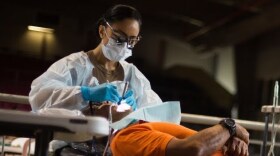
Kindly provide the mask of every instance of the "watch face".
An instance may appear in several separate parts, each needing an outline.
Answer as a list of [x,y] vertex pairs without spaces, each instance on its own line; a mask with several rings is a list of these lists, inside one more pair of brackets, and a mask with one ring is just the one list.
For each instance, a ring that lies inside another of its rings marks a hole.
[[220,124],[221,124],[226,128],[229,130],[230,136],[234,136],[236,133],[236,125],[234,120],[230,118],[226,118],[226,119],[221,120]]
[[235,125],[235,121],[232,119],[226,119],[225,122],[227,125],[231,126],[231,127]]

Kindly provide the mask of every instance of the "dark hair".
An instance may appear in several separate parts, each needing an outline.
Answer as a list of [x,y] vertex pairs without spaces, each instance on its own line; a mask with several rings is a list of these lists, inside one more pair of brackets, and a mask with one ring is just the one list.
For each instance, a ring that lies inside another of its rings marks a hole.
[[142,19],[140,14],[134,7],[126,5],[118,4],[119,5],[115,5],[109,8],[101,18],[97,21],[96,26],[96,33],[99,38],[99,32],[98,30],[100,25],[102,25],[106,26],[106,21],[111,24],[117,22],[121,21],[128,18],[134,19],[138,21],[140,28],[142,24]]

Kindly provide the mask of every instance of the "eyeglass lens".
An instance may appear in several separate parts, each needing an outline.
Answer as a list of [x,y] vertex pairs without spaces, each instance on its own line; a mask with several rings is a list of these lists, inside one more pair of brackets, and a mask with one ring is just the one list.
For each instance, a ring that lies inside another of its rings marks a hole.
[[123,42],[127,42],[127,47],[130,49],[135,48],[133,47],[137,44],[141,37],[140,36],[134,37],[127,37],[127,35],[122,33],[123,32],[119,32],[115,30],[114,30],[108,22],[106,22],[106,23],[112,31],[112,38],[116,41],[117,45],[118,43],[119,45],[125,43]]

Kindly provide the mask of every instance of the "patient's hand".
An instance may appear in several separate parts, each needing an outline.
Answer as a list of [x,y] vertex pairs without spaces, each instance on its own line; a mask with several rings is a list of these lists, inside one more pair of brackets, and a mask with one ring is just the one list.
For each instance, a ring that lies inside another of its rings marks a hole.
[[247,144],[242,140],[236,137],[233,137],[230,141],[227,146],[227,149],[225,155],[228,156],[247,156],[249,155],[248,148],[248,144]]
[[[98,105],[93,105],[93,108],[91,112],[90,106],[88,106],[84,109],[82,111],[84,115],[97,116],[101,116],[106,118],[109,119],[109,109],[112,104],[113,103],[103,102],[101,105],[97,106]],[[112,118],[112,122],[115,122],[121,119],[129,114],[134,111],[132,109],[126,110],[122,112],[117,112],[117,106],[112,106],[111,108]]]

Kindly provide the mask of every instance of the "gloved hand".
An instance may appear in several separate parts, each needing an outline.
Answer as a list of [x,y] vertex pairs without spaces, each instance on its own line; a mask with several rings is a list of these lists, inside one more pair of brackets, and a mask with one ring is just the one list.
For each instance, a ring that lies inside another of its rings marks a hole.
[[125,100],[126,103],[132,107],[133,111],[136,110],[137,104],[136,106],[136,101],[134,97],[134,94],[132,90],[128,90],[125,94],[123,98],[123,99],[120,100]]
[[117,88],[115,85],[107,83],[105,83],[100,85],[92,87],[84,86],[81,87],[81,91],[83,99],[87,101],[98,102],[110,101],[111,102],[116,103],[119,101],[120,97],[119,92],[118,94]]

